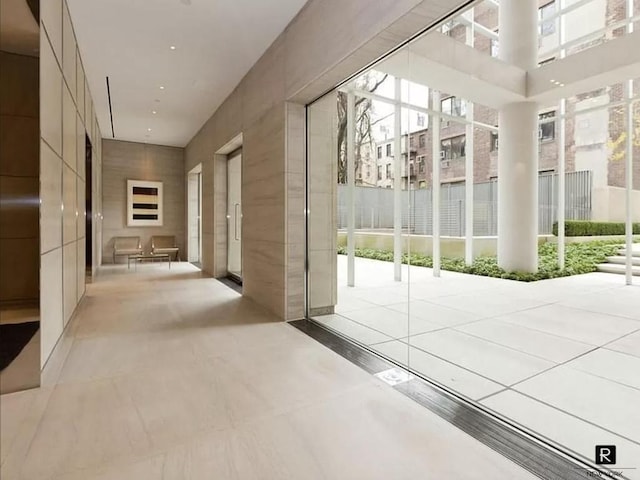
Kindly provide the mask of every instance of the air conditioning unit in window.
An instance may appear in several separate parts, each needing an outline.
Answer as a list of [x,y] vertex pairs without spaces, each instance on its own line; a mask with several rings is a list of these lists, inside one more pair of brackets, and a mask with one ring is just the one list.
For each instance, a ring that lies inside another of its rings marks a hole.
[[446,158],[446,152],[444,151],[440,151],[440,158],[441,160],[445,160]]

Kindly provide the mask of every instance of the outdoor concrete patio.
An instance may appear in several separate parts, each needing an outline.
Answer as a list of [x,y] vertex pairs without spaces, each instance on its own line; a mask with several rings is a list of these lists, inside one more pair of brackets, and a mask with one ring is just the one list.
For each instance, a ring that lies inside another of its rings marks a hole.
[[338,255],[338,303],[335,314],[316,317],[317,321],[416,371],[592,461],[595,444],[617,445],[619,467],[639,468],[624,472],[630,478],[640,478],[640,410],[640,290],[640,285],[625,286],[623,276],[598,273],[527,283],[442,271],[441,278],[434,278],[430,268],[403,266],[403,282],[393,282],[393,263],[356,258],[356,287],[346,287],[346,256]]

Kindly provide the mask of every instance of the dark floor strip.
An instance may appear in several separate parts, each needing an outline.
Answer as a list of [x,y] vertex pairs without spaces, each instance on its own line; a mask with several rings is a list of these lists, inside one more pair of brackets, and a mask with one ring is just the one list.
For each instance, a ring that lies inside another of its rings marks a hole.
[[237,293],[242,294],[242,285],[237,283],[236,281],[227,277],[221,277],[216,279],[228,287],[236,291]]
[[24,323],[6,324],[0,325],[0,371],[9,366],[21,352],[38,330],[40,326],[40,321],[33,321]]
[[[416,378],[393,387],[466,433],[540,478],[547,480],[573,480],[602,477],[623,479],[627,478],[605,470],[597,470],[580,459],[569,455],[563,455],[551,445],[545,445],[533,439],[515,426],[509,425],[488,413],[480,411],[461,399],[449,394],[422,378]],[[397,366],[370,351],[326,329],[314,322],[305,319],[293,321],[289,323],[332,350],[372,374]]]

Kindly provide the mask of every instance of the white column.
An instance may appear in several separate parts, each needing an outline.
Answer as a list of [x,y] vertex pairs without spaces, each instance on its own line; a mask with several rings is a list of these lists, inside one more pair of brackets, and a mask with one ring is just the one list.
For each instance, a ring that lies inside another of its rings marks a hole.
[[[537,248],[538,222],[538,105],[534,102],[521,102],[505,105],[499,112],[498,194],[498,265],[508,271],[536,272],[538,267]],[[538,4],[537,0],[502,0],[500,4],[499,35],[500,48],[499,55],[501,60],[527,70],[537,67],[538,34],[537,11]]]
[[[626,96],[629,103],[627,106],[627,119],[626,158],[626,254],[625,269],[626,285],[633,285],[632,260],[633,237],[632,230],[632,216],[633,186],[633,141],[634,137],[633,116],[633,103],[630,102],[633,97],[633,80],[627,80],[626,91]],[[627,19],[632,18],[634,13],[634,4],[633,0],[627,0]],[[634,32],[634,25],[631,21],[627,27],[627,33],[630,34]]]
[[[433,274],[436,278],[440,276],[440,268],[441,264],[440,255],[440,167],[440,161],[441,143],[440,139],[441,119],[440,115],[436,114],[431,116],[432,142],[432,209],[433,227],[432,238]],[[438,112],[441,108],[440,92],[434,90],[432,93],[432,110]]]
[[626,87],[627,98],[628,102],[626,116],[627,127],[626,150],[626,256],[625,267],[626,285],[633,285],[632,259],[633,249],[633,236],[632,232],[633,226],[632,222],[633,188],[633,141],[634,137],[633,106],[631,100],[633,97],[633,80],[628,80]]
[[347,175],[347,181],[348,185],[347,194],[348,213],[347,222],[347,249],[348,261],[347,284],[352,287],[355,286],[355,94],[350,90],[347,95]]
[[[465,264],[472,265],[474,258],[473,250],[474,202],[474,124],[470,123],[466,125],[465,164]],[[467,111],[466,115],[467,119],[473,122],[474,112],[474,104],[470,102],[466,105]]]
[[[558,231],[557,259],[559,268],[564,270],[565,264],[565,212],[566,190],[566,165],[565,158],[566,136],[566,121],[565,117],[566,111],[566,99],[562,98],[559,103],[559,120],[557,124],[558,132],[557,140],[558,152],[558,211],[557,215]],[[566,41],[566,15],[559,16],[559,23],[558,32],[560,46],[564,45]],[[559,0],[558,6],[559,10],[565,9],[565,0]],[[566,50],[561,47],[560,54],[560,58],[565,58],[566,54]]]
[[401,174],[402,170],[401,135],[401,78],[395,78],[394,142],[394,178],[393,182],[394,194],[394,281],[402,281],[402,205]]
[[564,269],[565,265],[565,213],[566,183],[565,148],[566,142],[565,135],[566,119],[565,121],[566,105],[566,100],[561,98],[559,108],[559,118],[557,126],[558,133],[557,137],[558,155],[558,201],[557,212],[558,234],[557,239],[558,243],[557,248],[558,264],[560,269]]
[[[466,106],[466,118],[470,123],[466,124],[465,147],[465,264],[472,265],[474,259],[473,250],[473,246],[474,204],[474,133],[475,129],[473,124],[474,116],[474,104],[470,101]],[[475,29],[474,25],[475,11],[473,7],[470,11],[471,25],[466,28],[466,44],[472,47],[474,46]]]

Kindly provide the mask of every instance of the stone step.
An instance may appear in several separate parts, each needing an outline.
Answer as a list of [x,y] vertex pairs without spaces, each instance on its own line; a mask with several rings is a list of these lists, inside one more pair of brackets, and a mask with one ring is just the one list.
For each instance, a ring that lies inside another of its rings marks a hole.
[[[620,274],[624,275],[626,272],[625,265],[615,264],[601,264],[597,266],[597,270],[600,272]],[[632,266],[632,274],[635,276],[640,276],[640,266]]]
[[[640,246],[636,248],[635,244],[632,250],[632,257],[640,257]],[[627,249],[623,248],[617,251],[620,256],[625,256],[626,254],[626,250]]]
[[[607,257],[607,262],[611,264],[626,264],[626,257],[621,255],[617,255],[619,256],[611,256]],[[632,256],[632,265],[640,266],[640,256]]]

